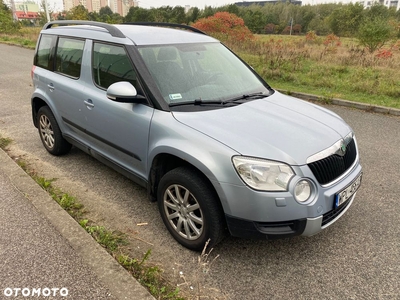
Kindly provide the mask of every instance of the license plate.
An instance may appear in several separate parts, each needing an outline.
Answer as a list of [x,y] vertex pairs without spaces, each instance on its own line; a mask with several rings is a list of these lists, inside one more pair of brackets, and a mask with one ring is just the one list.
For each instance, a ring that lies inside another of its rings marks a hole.
[[360,174],[353,182],[341,191],[335,195],[335,209],[342,205],[350,199],[359,188],[361,184],[362,174]]

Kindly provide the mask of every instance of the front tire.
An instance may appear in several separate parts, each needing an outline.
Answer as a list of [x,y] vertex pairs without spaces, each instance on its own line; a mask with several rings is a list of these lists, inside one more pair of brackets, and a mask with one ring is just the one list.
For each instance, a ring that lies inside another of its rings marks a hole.
[[43,144],[46,150],[53,155],[57,156],[65,154],[69,152],[72,146],[71,144],[66,141],[63,137],[60,129],[53,114],[48,106],[44,106],[39,109],[37,116],[37,121],[39,134]]
[[180,167],[170,171],[163,176],[159,184],[157,197],[159,210],[164,223],[171,234],[178,242],[187,248],[192,250],[199,251],[203,250],[208,240],[209,240],[208,248],[212,247],[222,240],[225,232],[225,228],[223,218],[223,212],[218,198],[210,183],[198,172],[186,167]]

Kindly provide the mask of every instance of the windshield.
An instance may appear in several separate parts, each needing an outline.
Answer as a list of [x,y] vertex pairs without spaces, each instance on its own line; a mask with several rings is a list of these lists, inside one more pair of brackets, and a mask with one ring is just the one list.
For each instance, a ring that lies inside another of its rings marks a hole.
[[192,103],[223,102],[236,97],[258,93],[267,96],[271,93],[264,84],[253,72],[225,47],[219,43],[208,43],[206,44],[184,44],[161,46],[144,47],[139,50],[146,65],[158,86],[165,101],[172,106],[187,103]]

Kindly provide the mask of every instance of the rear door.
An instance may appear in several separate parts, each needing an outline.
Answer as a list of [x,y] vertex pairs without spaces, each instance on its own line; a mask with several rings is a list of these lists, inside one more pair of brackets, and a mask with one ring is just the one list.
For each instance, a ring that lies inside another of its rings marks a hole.
[[49,81],[47,87],[51,96],[52,101],[56,107],[56,111],[60,116],[66,129],[62,131],[76,140],[81,140],[85,125],[85,121],[82,114],[83,107],[84,108],[82,91],[86,88],[81,75],[83,56],[83,51],[85,44],[85,39],[66,37],[59,37],[57,43],[55,54],[54,72],[48,78]]

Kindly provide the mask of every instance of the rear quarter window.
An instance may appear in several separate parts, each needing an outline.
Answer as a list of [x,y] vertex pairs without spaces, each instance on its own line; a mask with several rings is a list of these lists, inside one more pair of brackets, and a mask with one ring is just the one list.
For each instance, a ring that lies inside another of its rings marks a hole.
[[81,69],[83,52],[85,42],[83,40],[61,37],[59,37],[56,53],[56,71],[74,78],[79,78]]

